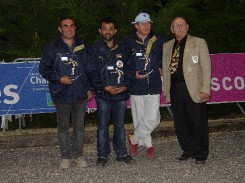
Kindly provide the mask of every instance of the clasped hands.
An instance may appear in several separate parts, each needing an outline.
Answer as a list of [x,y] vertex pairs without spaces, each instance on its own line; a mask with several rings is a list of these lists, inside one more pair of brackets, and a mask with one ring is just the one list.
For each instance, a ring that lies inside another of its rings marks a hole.
[[126,87],[124,86],[119,87],[111,86],[107,86],[104,88],[105,90],[106,91],[113,95],[119,94],[125,91],[126,89]]

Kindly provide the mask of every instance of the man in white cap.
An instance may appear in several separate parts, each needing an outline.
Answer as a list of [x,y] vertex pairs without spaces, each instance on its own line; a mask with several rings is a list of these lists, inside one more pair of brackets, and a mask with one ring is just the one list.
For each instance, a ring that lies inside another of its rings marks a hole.
[[138,156],[138,146],[141,145],[146,147],[146,158],[154,158],[154,148],[152,144],[152,139],[151,134],[154,129],[159,125],[160,121],[160,113],[159,109],[160,105],[160,94],[162,91],[161,72],[162,62],[161,64],[162,56],[162,49],[165,39],[151,32],[151,26],[153,22],[150,18],[149,14],[145,13],[141,13],[136,16],[134,23],[132,22],[136,29],[135,33],[126,37],[123,43],[124,43],[127,49],[129,56],[130,61],[134,62],[136,71],[136,84],[132,91],[130,95],[131,107],[132,114],[134,126],[134,135],[127,136],[127,140],[131,156]]

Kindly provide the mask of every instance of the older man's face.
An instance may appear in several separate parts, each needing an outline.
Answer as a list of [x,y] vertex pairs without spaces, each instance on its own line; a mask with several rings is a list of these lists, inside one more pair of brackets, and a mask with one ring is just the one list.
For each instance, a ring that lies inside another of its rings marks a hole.
[[171,28],[172,33],[174,33],[176,37],[177,40],[180,40],[186,36],[189,28],[189,26],[184,19],[180,18],[176,18],[172,23]]

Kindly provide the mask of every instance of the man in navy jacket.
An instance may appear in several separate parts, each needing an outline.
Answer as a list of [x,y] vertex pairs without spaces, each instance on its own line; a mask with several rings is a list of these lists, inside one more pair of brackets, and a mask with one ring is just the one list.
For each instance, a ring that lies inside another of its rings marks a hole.
[[151,135],[152,131],[159,125],[160,121],[160,113],[159,109],[160,105],[160,94],[162,90],[161,71],[162,49],[165,39],[155,34],[151,30],[151,26],[152,22],[149,15],[146,13],[140,13],[131,24],[134,24],[136,31],[134,34],[130,35],[125,38],[124,43],[126,45],[127,49],[130,59],[135,65],[136,78],[136,85],[133,89],[130,96],[132,114],[134,126],[134,136],[128,136],[127,138],[130,149],[130,154],[134,156],[138,155],[138,144],[147,147],[146,156],[148,158],[154,157],[154,148],[152,144],[152,140]]
[[134,161],[127,151],[124,124],[125,115],[127,107],[127,99],[129,99],[129,92],[134,85],[135,76],[134,65],[130,62],[127,59],[124,48],[114,37],[117,31],[116,23],[110,16],[101,20],[99,31],[102,38],[100,41],[91,46],[91,67],[89,67],[89,75],[95,88],[97,108],[99,118],[97,132],[97,157],[98,155],[97,166],[105,167],[108,157],[111,151],[110,147],[109,128],[110,120],[111,116],[114,125],[113,148],[117,156],[116,160],[127,163],[128,164]]
[[[41,61],[39,67],[39,71],[43,78],[49,81],[49,88],[51,96],[56,108],[57,113],[58,133],[58,137],[61,155],[60,169],[68,169],[70,166],[70,160],[72,155],[74,156],[77,167],[83,168],[87,166],[87,162],[83,156],[83,147],[84,125],[84,118],[86,110],[86,106],[87,100],[91,99],[93,95],[86,73],[88,58],[84,42],[82,40],[75,36],[75,32],[76,28],[74,20],[72,17],[62,17],[59,22],[58,28],[60,35],[55,41],[47,45],[44,49]],[[73,130],[73,141],[72,151],[70,150],[69,121],[71,115]]]

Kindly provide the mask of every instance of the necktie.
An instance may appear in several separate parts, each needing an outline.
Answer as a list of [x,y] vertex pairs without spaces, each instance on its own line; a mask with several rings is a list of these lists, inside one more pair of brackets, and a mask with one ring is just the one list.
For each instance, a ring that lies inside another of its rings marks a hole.
[[179,59],[180,53],[180,42],[178,42],[175,47],[172,55],[171,62],[169,68],[170,73],[172,74],[177,71]]

